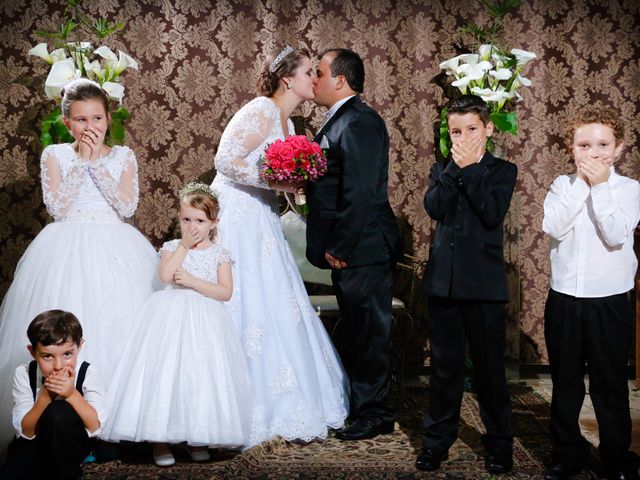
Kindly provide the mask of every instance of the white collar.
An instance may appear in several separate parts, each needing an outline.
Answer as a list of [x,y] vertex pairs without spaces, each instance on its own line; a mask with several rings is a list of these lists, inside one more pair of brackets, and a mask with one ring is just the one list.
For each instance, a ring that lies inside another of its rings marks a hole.
[[325,122],[329,120],[337,111],[341,106],[345,104],[348,100],[356,96],[358,94],[354,94],[354,95],[349,96],[342,99],[333,104],[331,108],[325,113]]

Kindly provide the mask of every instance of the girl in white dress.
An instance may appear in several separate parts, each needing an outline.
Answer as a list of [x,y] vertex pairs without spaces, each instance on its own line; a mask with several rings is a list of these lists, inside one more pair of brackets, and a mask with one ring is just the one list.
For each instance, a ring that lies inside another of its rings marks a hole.
[[83,354],[102,374],[101,383],[107,386],[122,349],[122,339],[128,337],[132,329],[136,311],[154,290],[158,260],[154,249],[141,233],[122,219],[133,216],[138,200],[137,162],[133,152],[125,146],[108,147],[103,142],[109,124],[108,97],[98,84],[83,78],[69,83],[64,90],[62,108],[65,124],[75,139],[75,143],[51,145],[44,150],[41,159],[41,175],[44,203],[56,222],[47,225],[30,244],[17,266],[13,282],[0,308],[0,452],[12,436],[10,416],[12,405],[12,368],[29,360],[25,346],[28,342],[25,332],[30,320],[43,311],[57,309],[73,312],[82,323],[85,335]]
[[302,101],[313,99],[314,73],[308,52],[287,47],[267,60],[259,85],[262,96],[250,101],[234,115],[222,135],[215,161],[217,175],[211,186],[218,192],[221,205],[220,236],[236,261],[233,272],[235,285],[234,295],[229,305],[234,322],[241,337],[248,362],[253,394],[250,446],[279,435],[288,440],[299,439],[307,441],[326,437],[328,428],[342,427],[348,411],[347,380],[333,345],[319,318],[310,303],[303,282],[281,228],[275,189],[294,190],[293,186],[270,184],[258,175],[266,145],[294,133],[289,116]]
[[175,460],[167,443],[187,442],[192,459],[198,461],[210,459],[206,447],[235,447],[245,445],[248,441],[250,386],[245,357],[232,321],[223,302],[231,299],[233,287],[230,252],[215,240],[215,227],[218,222],[218,203],[207,184],[191,183],[182,190],[179,217],[182,238],[165,243],[161,249],[160,279],[168,284],[166,288],[153,294],[141,310],[139,324],[128,343],[114,376],[108,396],[110,418],[100,437],[110,441],[154,441],[154,460],[159,467],[173,465]]

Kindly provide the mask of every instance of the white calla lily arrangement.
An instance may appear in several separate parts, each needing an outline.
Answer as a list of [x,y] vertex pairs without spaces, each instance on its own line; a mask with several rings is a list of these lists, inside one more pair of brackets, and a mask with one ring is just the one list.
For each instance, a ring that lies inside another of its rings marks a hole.
[[28,55],[40,57],[52,66],[45,82],[45,93],[48,98],[59,100],[65,84],[74,79],[83,77],[98,82],[113,100],[117,100],[121,106],[124,95],[124,86],[118,82],[120,76],[126,68],[138,70],[138,63],[131,57],[122,51],[118,51],[118,57],[109,47],[101,46],[94,50],[89,42],[70,42],[63,48],[58,48],[49,53],[47,49],[47,43],[40,43],[28,51]]
[[[532,84],[530,80],[521,75],[523,69],[532,60],[536,58],[536,53],[514,48],[508,53],[493,44],[481,44],[476,53],[462,54],[440,63],[439,67],[452,79],[451,86],[455,87],[463,94],[474,94],[479,96],[487,103],[490,113],[490,118],[497,130],[514,134],[518,133],[517,116],[514,105],[523,98],[518,90],[522,87],[528,87]],[[449,155],[450,145],[445,107],[441,113],[440,140],[440,151],[445,158]]]
[[111,24],[102,18],[91,21],[80,10],[81,0],[66,0],[66,11],[70,16],[61,26],[59,32],[34,32],[37,34],[54,40],[54,49],[50,51],[48,43],[44,42],[38,44],[29,50],[27,55],[41,58],[51,66],[44,84],[45,95],[58,103],[57,107],[42,120],[40,139],[43,147],[53,143],[73,141],[63,122],[59,105],[62,91],[67,83],[78,78],[86,78],[99,83],[113,101],[118,102],[118,108],[111,113],[111,125],[107,141],[111,144],[122,144],[124,140],[124,128],[123,123],[130,115],[123,105],[125,88],[121,81],[121,75],[127,69],[139,70],[139,66],[136,60],[119,49],[117,55],[108,47],[104,45],[94,49],[91,42],[70,39],[72,32],[77,38],[80,30],[87,36],[92,36],[101,41],[125,27],[122,23]]

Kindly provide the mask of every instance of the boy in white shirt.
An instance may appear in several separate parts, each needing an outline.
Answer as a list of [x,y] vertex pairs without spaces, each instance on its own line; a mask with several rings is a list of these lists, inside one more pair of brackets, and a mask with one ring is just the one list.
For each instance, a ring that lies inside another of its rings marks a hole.
[[634,323],[629,293],[633,288],[637,262],[633,248],[634,231],[640,219],[640,185],[638,181],[616,174],[613,164],[623,149],[624,129],[618,114],[614,110],[590,106],[581,110],[574,116],[565,132],[565,142],[576,163],[576,173],[556,177],[545,200],[543,230],[550,238],[551,284],[545,310],[545,335],[553,384],[551,411],[552,463],[545,475],[546,480],[566,479],[578,473],[585,465],[589,444],[580,434],[579,415],[585,397],[584,374],[589,373],[590,392],[599,426],[600,438],[599,450],[608,476],[619,480],[638,479],[638,456],[630,452],[631,429],[627,377],[627,358]]
[[50,310],[39,314],[29,325],[27,333],[30,343],[27,348],[35,360],[16,367],[13,388],[14,407],[12,413],[14,426],[17,436],[9,447],[7,461],[0,471],[0,479],[19,479],[46,478],[61,479],[78,478],[82,475],[81,463],[91,450],[92,440],[99,432],[106,419],[105,400],[95,369],[85,362],[78,365],[78,355],[83,343],[81,325],[73,314],[60,310]]

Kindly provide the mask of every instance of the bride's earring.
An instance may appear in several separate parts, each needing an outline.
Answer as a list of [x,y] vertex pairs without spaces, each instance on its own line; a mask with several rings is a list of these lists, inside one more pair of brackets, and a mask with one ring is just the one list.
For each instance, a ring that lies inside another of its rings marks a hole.
[[291,89],[293,86],[293,82],[288,83],[285,85],[287,85],[287,89]]

